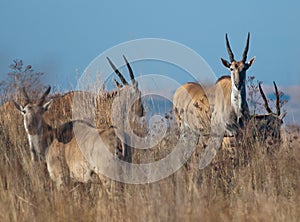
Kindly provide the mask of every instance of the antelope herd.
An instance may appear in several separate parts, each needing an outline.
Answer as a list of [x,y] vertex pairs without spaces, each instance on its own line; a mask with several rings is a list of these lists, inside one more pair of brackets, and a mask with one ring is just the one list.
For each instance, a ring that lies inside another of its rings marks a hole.
[[[204,136],[209,136],[213,128],[218,128],[223,131],[225,136],[235,136],[244,128],[255,136],[266,137],[270,128],[273,132],[272,136],[279,137],[279,130],[286,112],[281,115],[278,89],[274,81],[276,100],[276,113],[272,112],[260,84],[259,88],[267,114],[257,115],[250,115],[246,97],[246,72],[255,61],[255,57],[247,61],[247,56],[249,45],[250,33],[248,33],[246,44],[241,60],[236,62],[226,33],[226,46],[230,61],[221,58],[222,64],[230,70],[231,76],[221,76],[214,85],[201,85],[195,82],[191,82],[184,84],[177,89],[173,96],[174,115],[181,130],[188,126],[199,136],[199,141]],[[68,177],[84,183],[94,180],[94,175],[98,175],[101,180],[105,181],[91,157],[94,150],[105,146],[120,159],[131,162],[131,148],[115,134],[115,129],[121,126],[113,126],[100,130],[89,123],[82,120],[74,120],[63,124],[55,128],[51,127],[44,119],[44,113],[48,111],[54,99],[45,102],[51,88],[50,85],[37,102],[32,102],[24,87],[23,92],[26,104],[23,106],[14,101],[15,106],[23,115],[25,128],[28,138],[32,161],[46,161],[49,174],[59,189],[66,181]],[[129,63],[124,56],[125,63],[128,69],[132,85],[130,85],[109,58],[107,58],[110,65],[121,81],[115,81],[119,89],[117,93],[109,94],[115,97],[118,93],[124,100],[131,96],[139,99],[132,106],[124,108],[126,102],[120,104],[122,111],[132,110],[139,118],[146,114],[141,99],[141,93]],[[79,131],[78,135],[83,142],[80,148],[75,137],[75,127]],[[95,140],[100,136],[101,140]],[[113,167],[111,164],[105,167]],[[254,128],[258,130],[253,132]]]
[[[76,180],[84,183],[95,180],[93,174],[97,174],[103,182],[105,179],[98,171],[97,167],[90,159],[91,154],[96,150],[102,147],[107,147],[120,159],[129,160],[128,151],[129,147],[116,136],[114,128],[119,126],[112,126],[100,131],[87,122],[80,120],[74,120],[63,124],[56,128],[53,128],[45,122],[43,115],[47,112],[53,100],[46,102],[44,101],[51,90],[49,86],[39,100],[35,103],[30,99],[25,89],[23,89],[23,94],[25,98],[25,104],[23,107],[14,101],[15,106],[22,114],[24,118],[24,124],[30,147],[31,157],[33,161],[37,161],[46,160],[47,166],[51,179],[55,181],[59,189],[66,181],[67,175]],[[129,91],[138,94],[140,97],[140,92],[134,78],[132,70],[126,58],[124,57],[134,86],[130,86],[122,75],[109,59],[108,60],[114,70],[122,82],[125,86],[120,88],[120,92],[125,93]],[[136,115],[141,116],[144,114],[144,107],[139,99],[133,108]],[[79,146],[78,141],[83,141]],[[101,140],[97,139],[100,135]],[[110,95],[116,96],[115,93]],[[113,163],[113,161],[104,161],[109,162]],[[126,106],[125,102],[122,106]]]

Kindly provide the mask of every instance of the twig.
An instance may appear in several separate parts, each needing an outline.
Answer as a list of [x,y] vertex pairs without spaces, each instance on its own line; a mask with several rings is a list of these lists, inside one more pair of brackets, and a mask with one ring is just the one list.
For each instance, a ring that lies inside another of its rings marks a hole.
[[39,209],[37,206],[30,202],[26,200],[22,197],[17,194],[15,194],[20,200],[35,208],[38,209]]
[[71,193],[77,189],[80,185],[79,183],[78,185],[70,190],[69,193]]

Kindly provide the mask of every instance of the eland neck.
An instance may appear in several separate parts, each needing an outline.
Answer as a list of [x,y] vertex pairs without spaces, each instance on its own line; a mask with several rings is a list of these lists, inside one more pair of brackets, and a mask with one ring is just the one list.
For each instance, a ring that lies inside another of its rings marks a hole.
[[37,161],[44,160],[49,146],[52,142],[54,138],[54,135],[52,127],[43,121],[41,127],[34,133],[36,134],[32,134],[28,131],[26,125],[25,128],[28,136],[28,140],[31,152],[31,157],[33,161]]
[[246,88],[244,83],[239,90],[233,82],[232,83],[231,102],[232,107],[236,115],[238,122],[248,111],[248,106],[246,100]]

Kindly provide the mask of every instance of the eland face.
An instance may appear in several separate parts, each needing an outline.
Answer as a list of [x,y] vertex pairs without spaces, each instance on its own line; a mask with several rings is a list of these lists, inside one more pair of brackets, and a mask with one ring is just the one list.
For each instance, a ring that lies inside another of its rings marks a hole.
[[232,84],[236,91],[237,90],[241,90],[242,87],[245,87],[246,73],[246,72],[249,68],[254,62],[255,61],[255,57],[254,57],[247,62],[247,55],[249,47],[250,33],[248,33],[248,35],[246,45],[243,54],[242,60],[238,61],[234,60],[234,55],[231,49],[227,34],[226,35],[226,44],[228,55],[229,53],[230,62],[222,58],[221,59],[222,62],[224,66],[230,70],[232,80]]
[[[36,103],[32,102],[27,93],[26,92],[25,88],[23,88],[23,92],[25,99],[25,106],[20,105],[14,101],[15,107],[22,113],[24,120],[24,125],[28,138],[30,147],[31,155],[31,160],[36,161],[44,160],[47,149],[49,145],[53,140],[53,136],[51,132],[52,128],[44,122],[44,114],[50,107],[53,100],[47,101],[49,102],[44,103],[46,98],[50,91],[51,88],[50,85],[44,93]],[[44,135],[48,134],[49,132],[50,138],[45,138]]]

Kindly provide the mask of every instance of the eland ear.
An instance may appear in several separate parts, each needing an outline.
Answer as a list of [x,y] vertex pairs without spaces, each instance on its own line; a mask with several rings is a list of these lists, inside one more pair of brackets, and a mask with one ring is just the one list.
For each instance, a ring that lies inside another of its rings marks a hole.
[[19,111],[23,114],[25,114],[25,112],[24,107],[20,105],[16,102],[13,100],[14,105],[18,111]]
[[231,63],[230,63],[226,60],[222,58],[221,59],[221,60],[224,66],[228,68],[230,68]]
[[50,108],[52,103],[53,103],[53,99],[52,99],[46,103],[42,106],[44,110],[45,111],[46,111]]
[[249,68],[252,64],[253,66],[253,64],[256,59],[255,55],[254,57],[250,59],[247,63],[247,64]]

